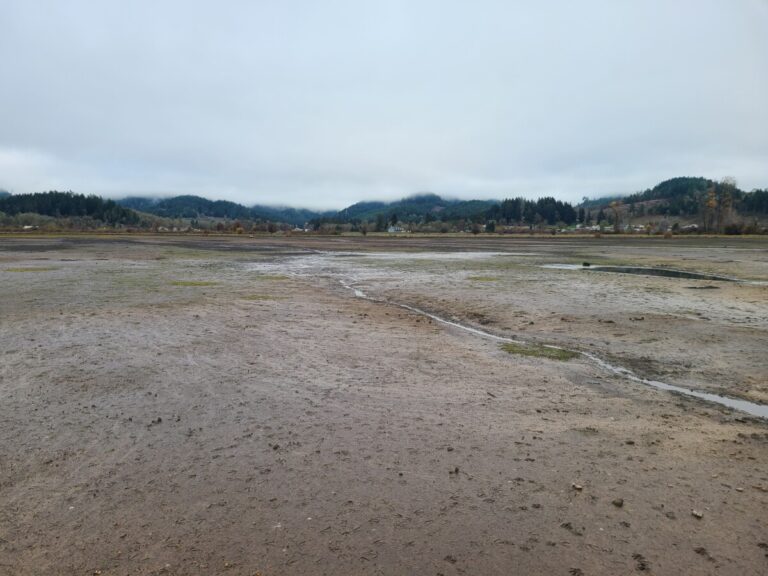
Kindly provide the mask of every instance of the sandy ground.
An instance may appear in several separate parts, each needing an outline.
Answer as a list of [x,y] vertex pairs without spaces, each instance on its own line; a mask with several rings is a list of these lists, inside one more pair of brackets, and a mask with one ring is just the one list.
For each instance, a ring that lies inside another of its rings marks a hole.
[[768,285],[721,283],[540,268],[549,262],[660,265],[768,281],[768,241],[749,239],[446,239],[34,238],[0,238],[0,574],[435,574],[765,574],[768,570],[768,422],[627,381],[580,357],[566,362],[506,354],[494,341],[436,323],[394,305],[357,299],[342,281],[376,297],[418,306],[496,334],[588,351],[663,381],[768,402]]

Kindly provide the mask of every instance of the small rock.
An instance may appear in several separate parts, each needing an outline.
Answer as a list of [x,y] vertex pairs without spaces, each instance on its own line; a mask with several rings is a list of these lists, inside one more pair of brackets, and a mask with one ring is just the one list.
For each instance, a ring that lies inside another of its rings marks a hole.
[[581,491],[583,490],[583,486],[579,484],[573,483],[572,484],[572,488],[577,491]]
[[703,512],[693,509],[691,512],[691,513],[695,518],[699,519],[703,518]]
[[617,498],[612,501],[612,504],[617,507],[621,508],[624,504],[624,500],[621,498]]

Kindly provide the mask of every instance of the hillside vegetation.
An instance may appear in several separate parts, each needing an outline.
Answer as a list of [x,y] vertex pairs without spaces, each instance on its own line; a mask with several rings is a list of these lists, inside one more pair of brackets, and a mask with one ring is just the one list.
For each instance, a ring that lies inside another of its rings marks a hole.
[[599,212],[595,219],[599,221],[604,218],[614,223],[618,220],[651,220],[660,216],[673,222],[684,221],[693,222],[705,232],[737,232],[746,226],[756,229],[758,220],[768,215],[768,190],[754,190],[749,192],[739,189],[732,177],[716,181],[700,177],[677,177],[661,182],[652,188],[617,199],[613,197],[585,201],[581,207],[598,208]]
[[394,215],[399,222],[417,222],[426,218],[441,219],[471,218],[480,216],[492,206],[496,205],[499,201],[489,200],[472,200],[466,201],[445,199],[435,194],[426,193],[408,197],[392,202],[360,202],[338,212],[337,216],[348,221],[373,221],[383,216],[387,220],[392,220]]
[[196,195],[183,195],[169,198],[129,197],[116,201],[122,206],[164,218],[197,220],[206,219],[253,220],[268,221],[291,224],[297,226],[301,226],[310,219],[319,217],[321,213],[312,210],[283,207],[272,207],[257,205],[249,207],[234,202],[223,200],[210,200]]
[[138,225],[141,220],[140,215],[134,211],[121,206],[112,200],[105,200],[98,196],[78,194],[71,192],[63,192],[52,191],[48,192],[0,196],[0,214],[9,219],[27,214],[45,216],[56,219],[64,219],[86,228],[101,224],[108,225]]
[[49,228],[89,229],[102,226],[166,230],[198,230],[272,232],[300,227],[329,233],[382,231],[443,232],[492,232],[554,229],[646,232],[673,230],[735,233],[764,231],[768,214],[768,190],[742,191],[731,178],[716,181],[700,177],[677,177],[661,182],[652,188],[625,196],[615,195],[593,199],[585,198],[578,206],[549,196],[533,200],[519,197],[502,200],[451,200],[431,193],[417,194],[393,202],[373,201],[359,202],[341,210],[321,212],[306,209],[257,205],[249,206],[226,200],[212,200],[191,194],[167,198],[129,197],[116,201],[70,192],[51,192],[11,195],[0,190],[0,226],[7,228],[44,224]]

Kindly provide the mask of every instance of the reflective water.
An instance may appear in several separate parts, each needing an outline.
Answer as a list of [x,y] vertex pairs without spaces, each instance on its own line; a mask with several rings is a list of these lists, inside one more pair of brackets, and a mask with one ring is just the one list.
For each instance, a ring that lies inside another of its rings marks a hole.
[[[590,360],[605,370],[633,381],[659,389],[695,398],[730,408],[757,417],[768,419],[768,405],[761,404],[711,393],[694,390],[640,377],[628,369],[614,365],[597,356],[587,352],[573,351]],[[527,342],[497,335],[451,320],[446,319],[437,315],[407,304],[370,297],[363,291],[342,280],[341,285],[353,291],[356,297],[376,302],[381,302],[396,306],[427,317],[439,323],[485,338],[504,343],[527,344]],[[551,345],[543,345],[548,348],[563,350],[569,350],[562,347]]]
[[[484,338],[504,343],[527,344],[528,342],[498,335],[448,319],[422,309],[403,303],[370,296],[354,284],[362,278],[349,279],[348,269],[333,264],[340,264],[337,253],[316,252],[311,254],[268,262],[262,262],[249,264],[250,269],[265,272],[304,276],[322,274],[337,278],[343,287],[353,292],[355,297],[399,307],[429,318],[438,323]],[[593,362],[602,369],[632,381],[670,392],[692,397],[736,410],[756,417],[768,419],[768,405],[748,401],[682,387],[640,377],[630,370],[610,363],[603,359],[590,353],[573,350],[579,355]],[[408,254],[421,259],[443,257],[447,259],[468,258],[483,258],[509,255],[510,253],[479,252],[445,253],[430,252],[418,254]],[[351,256],[367,258],[395,258],[402,259],[405,255],[401,253],[346,253],[347,257]],[[598,270],[605,267],[586,267],[576,264],[549,264],[542,267],[572,270]],[[554,349],[566,349],[553,345],[544,345]],[[369,281],[377,281],[372,276]],[[736,281],[733,279],[724,279],[728,281]]]
[[590,265],[588,266],[576,264],[543,264],[542,268],[570,270],[580,270],[594,272],[603,272],[652,276],[700,280],[730,282],[738,282],[738,279],[723,276],[665,268],[651,267],[623,266]]

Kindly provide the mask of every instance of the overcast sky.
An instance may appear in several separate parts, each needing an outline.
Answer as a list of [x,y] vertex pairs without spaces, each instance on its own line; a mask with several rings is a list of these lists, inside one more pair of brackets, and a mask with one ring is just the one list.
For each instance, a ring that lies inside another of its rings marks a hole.
[[424,190],[464,198],[554,195],[565,200],[644,189],[675,175],[735,176],[741,188],[768,187],[768,0],[436,1],[404,0],[299,1],[81,1],[1,0],[0,5],[0,187],[18,193],[60,188],[108,196],[191,193],[243,202],[338,208],[362,199],[392,199]]

